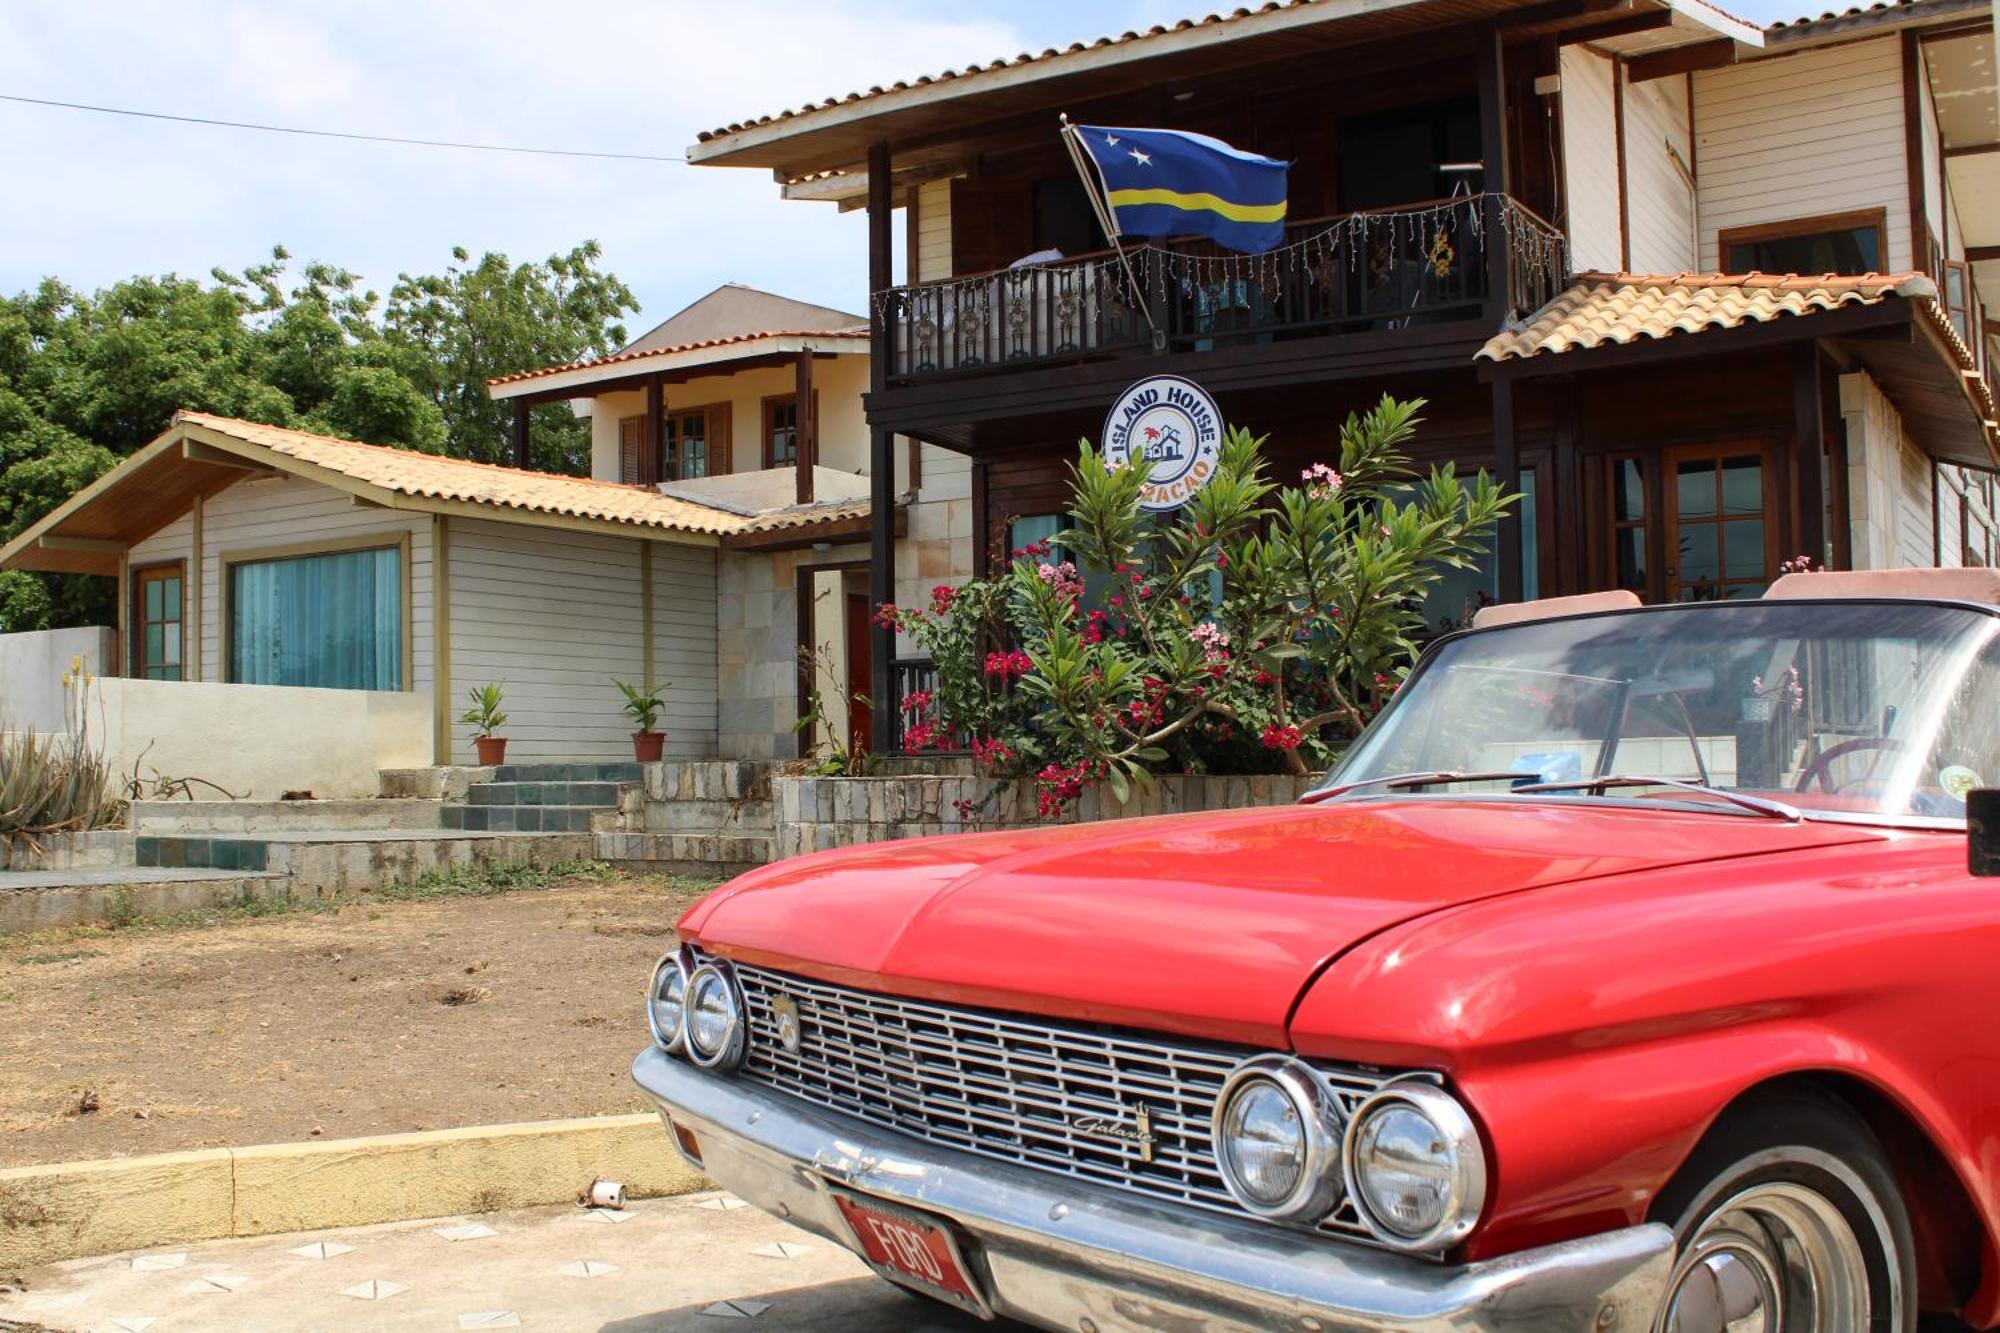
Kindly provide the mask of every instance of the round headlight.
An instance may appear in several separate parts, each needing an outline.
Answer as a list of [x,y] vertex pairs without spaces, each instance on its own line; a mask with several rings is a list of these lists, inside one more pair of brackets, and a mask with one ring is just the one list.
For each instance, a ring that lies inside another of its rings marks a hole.
[[683,952],[675,951],[664,957],[656,968],[648,996],[647,1015],[650,1029],[656,1042],[670,1053],[680,1049],[685,1039],[683,1024],[688,977],[688,969]]
[[1466,1237],[1476,1223],[1485,1200],[1486,1168],[1483,1149],[1469,1115],[1448,1093],[1428,1083],[1407,1082],[1388,1084],[1358,1109],[1347,1133],[1346,1153],[1350,1187],[1364,1224],[1383,1243],[1409,1250],[1445,1249]]
[[1250,1212],[1273,1220],[1313,1222],[1329,1212],[1340,1197],[1343,1182],[1340,1167],[1341,1128],[1337,1101],[1310,1067],[1286,1056],[1259,1056],[1233,1070],[1219,1095],[1211,1127],[1216,1157],[1225,1182],[1235,1199]]
[[697,1063],[706,1067],[731,1067],[740,1059],[744,1045],[741,1003],[731,979],[713,963],[703,963],[692,972],[687,982],[684,1025],[689,1053]]

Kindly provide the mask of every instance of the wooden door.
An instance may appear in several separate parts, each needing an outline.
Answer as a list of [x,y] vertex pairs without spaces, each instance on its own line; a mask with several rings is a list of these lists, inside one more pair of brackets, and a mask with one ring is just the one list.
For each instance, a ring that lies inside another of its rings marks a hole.
[[849,750],[852,755],[868,752],[872,723],[872,709],[868,701],[873,687],[871,621],[868,596],[858,593],[848,593],[845,597],[845,629],[847,649],[848,687],[853,700],[849,710]]
[[1751,441],[1674,447],[1663,452],[1661,494],[1665,540],[1662,593],[1668,602],[1756,598],[1777,575],[1779,506],[1772,448],[1768,443]]
[[1030,181],[1010,179],[957,179],[951,182],[952,273],[959,276],[1003,268],[1036,249],[1032,187]]
[[179,680],[183,678],[184,648],[184,566],[180,561],[132,571],[130,674],[140,679]]

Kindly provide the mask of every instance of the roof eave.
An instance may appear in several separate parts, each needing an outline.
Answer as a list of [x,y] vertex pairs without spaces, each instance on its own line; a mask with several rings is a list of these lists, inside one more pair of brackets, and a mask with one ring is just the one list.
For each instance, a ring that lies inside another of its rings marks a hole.
[[570,368],[541,370],[487,380],[488,396],[497,401],[532,395],[547,396],[575,388],[577,397],[588,397],[592,387],[638,375],[713,367],[717,375],[733,374],[730,363],[809,350],[817,356],[867,355],[867,334],[778,335],[737,341],[708,348],[644,352]]

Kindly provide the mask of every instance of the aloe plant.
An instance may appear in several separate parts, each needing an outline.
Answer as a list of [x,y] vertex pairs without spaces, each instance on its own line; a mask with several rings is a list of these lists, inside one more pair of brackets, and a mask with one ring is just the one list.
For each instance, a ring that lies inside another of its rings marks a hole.
[[93,680],[78,658],[64,677],[66,713],[63,735],[0,729],[0,840],[113,826],[121,819],[120,803],[115,797],[108,764],[91,737],[88,722],[89,690]]

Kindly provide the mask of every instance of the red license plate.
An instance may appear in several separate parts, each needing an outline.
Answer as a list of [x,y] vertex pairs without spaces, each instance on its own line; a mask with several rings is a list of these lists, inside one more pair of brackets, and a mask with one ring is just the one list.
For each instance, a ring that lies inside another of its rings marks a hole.
[[949,1227],[942,1219],[829,1186],[829,1192],[856,1238],[862,1256],[883,1276],[988,1319],[993,1314],[973,1281]]

